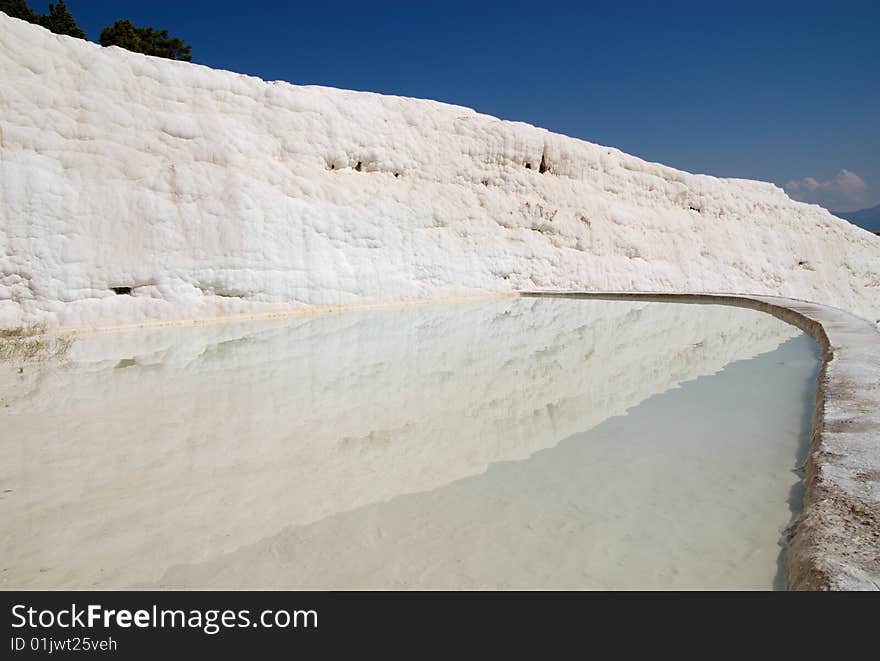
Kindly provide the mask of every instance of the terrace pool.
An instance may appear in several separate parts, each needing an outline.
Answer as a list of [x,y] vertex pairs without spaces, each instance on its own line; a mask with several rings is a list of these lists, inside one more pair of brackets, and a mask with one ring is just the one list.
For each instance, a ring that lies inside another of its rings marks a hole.
[[63,358],[40,363],[0,362],[0,587],[11,588],[760,588],[784,586],[782,532],[800,506],[800,466],[807,454],[819,353],[812,340],[795,328],[759,311],[726,306],[543,298],[512,298],[279,319],[98,333],[76,337]]

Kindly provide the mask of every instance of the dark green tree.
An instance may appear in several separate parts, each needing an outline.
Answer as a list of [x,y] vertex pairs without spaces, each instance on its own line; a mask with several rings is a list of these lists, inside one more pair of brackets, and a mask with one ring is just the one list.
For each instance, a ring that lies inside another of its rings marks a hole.
[[128,20],[117,20],[114,24],[103,29],[100,35],[100,42],[102,46],[118,46],[136,52],[176,60],[191,61],[191,47],[178,38],[169,37],[167,30],[155,30],[151,28],[139,28]]
[[163,30],[155,31],[151,28],[146,28],[141,31],[141,40],[144,47],[144,51],[148,54],[175,60],[191,61],[191,47],[178,38],[169,37],[167,30]]
[[83,30],[79,28],[63,0],[58,0],[58,3],[49,3],[49,14],[39,17],[39,24],[57,34],[67,35],[85,40],[85,34]]
[[102,46],[117,46],[132,51],[142,53],[139,31],[128,19],[124,20],[118,20],[111,26],[106,27],[100,32],[99,41]]
[[33,23],[37,23],[37,17],[30,8],[25,0],[0,0],[0,10],[9,16],[27,21]]

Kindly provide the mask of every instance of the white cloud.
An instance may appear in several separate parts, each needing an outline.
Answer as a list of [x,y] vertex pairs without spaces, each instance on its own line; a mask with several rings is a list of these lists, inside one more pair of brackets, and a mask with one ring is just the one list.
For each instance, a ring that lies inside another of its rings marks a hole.
[[784,188],[788,195],[796,200],[818,204],[826,208],[837,211],[848,211],[855,210],[868,206],[867,193],[867,186],[859,175],[843,168],[837,175],[830,179],[824,180],[818,180],[812,177],[789,181],[785,184]]

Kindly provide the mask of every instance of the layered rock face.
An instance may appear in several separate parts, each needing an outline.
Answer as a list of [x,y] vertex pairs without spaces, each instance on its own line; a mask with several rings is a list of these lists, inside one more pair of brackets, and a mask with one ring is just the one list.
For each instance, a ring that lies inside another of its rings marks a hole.
[[95,325],[538,289],[749,292],[784,295],[838,306],[875,321],[880,319],[880,244],[876,237],[816,207],[793,201],[772,184],[694,175],[521,123],[502,121],[465,108],[429,101],[272,82],[200,66],[154,58],[60,36],[0,13],[0,327]]

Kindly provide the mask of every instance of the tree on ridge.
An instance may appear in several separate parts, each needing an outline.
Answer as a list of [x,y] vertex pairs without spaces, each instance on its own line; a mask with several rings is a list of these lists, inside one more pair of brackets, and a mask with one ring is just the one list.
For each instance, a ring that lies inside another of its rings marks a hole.
[[118,46],[134,52],[176,60],[191,61],[191,47],[178,38],[169,37],[168,30],[155,30],[151,27],[145,28],[136,27],[128,18],[123,20],[117,20],[114,24],[103,29],[100,35],[100,42],[102,46]]
[[21,19],[45,27],[54,33],[66,35],[86,40],[85,32],[77,25],[64,0],[60,0],[56,3],[49,3],[49,13],[44,15],[35,14],[29,6],[26,0],[0,0],[0,10],[12,17]]
[[86,38],[84,31],[79,27],[68,9],[64,0],[58,0],[57,4],[49,3],[49,14],[39,17],[39,24],[57,34],[63,34],[82,39]]
[[9,16],[27,21],[33,23],[37,23],[37,18],[25,0],[0,0],[0,10]]

